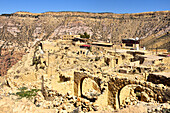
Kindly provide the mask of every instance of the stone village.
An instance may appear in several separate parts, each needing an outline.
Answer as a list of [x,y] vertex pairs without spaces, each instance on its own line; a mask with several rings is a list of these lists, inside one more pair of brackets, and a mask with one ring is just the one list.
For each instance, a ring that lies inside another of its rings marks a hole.
[[78,35],[63,35],[61,39],[43,41],[39,41],[33,45],[33,48],[29,50],[27,54],[23,56],[22,60],[9,69],[7,75],[5,76],[4,83],[10,87],[9,91],[5,91],[6,96],[11,90],[15,92],[19,87],[26,87],[29,89],[41,89],[32,101],[37,107],[48,109],[54,109],[58,112],[90,112],[104,110],[109,108],[113,110],[124,108],[130,105],[138,105],[140,102],[153,103],[164,107],[152,109],[148,109],[148,112],[152,112],[156,109],[161,111],[167,104],[163,105],[170,102],[170,60],[169,53],[164,50],[147,51],[144,47],[140,47],[140,40],[136,39],[122,39],[122,44],[116,44],[103,42],[82,38]]

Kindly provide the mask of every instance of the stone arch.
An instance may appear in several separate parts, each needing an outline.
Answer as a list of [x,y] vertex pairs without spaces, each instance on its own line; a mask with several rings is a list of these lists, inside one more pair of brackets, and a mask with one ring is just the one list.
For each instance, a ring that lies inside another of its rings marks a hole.
[[83,77],[82,79],[81,77],[80,84],[80,90],[79,88],[80,92],[80,96],[82,97],[83,95],[82,94],[82,90],[83,82],[85,78],[89,78],[87,77]]
[[[87,95],[83,93],[83,89],[85,88],[85,89],[87,88],[83,87],[83,84],[86,78],[88,81],[88,78],[89,78],[91,83],[95,82],[93,83],[96,83],[96,85],[97,85],[97,89],[100,93],[101,91],[98,85],[96,82],[97,81],[95,81],[92,79],[88,77],[86,76],[87,77],[83,77],[80,81],[80,87],[79,92],[81,93],[79,93],[81,97],[85,98],[91,101],[95,101],[94,97],[93,99],[88,97],[90,96],[88,95],[87,97]],[[93,89],[95,88],[93,87],[92,85]]]
[[120,101],[119,98],[120,93],[121,89],[125,87],[127,85],[134,84],[139,85],[145,88],[145,89],[149,89],[153,91],[154,95],[153,93],[153,99],[160,102],[165,102],[170,99],[163,95],[167,95],[166,90],[167,90],[169,89],[164,89],[164,88],[160,86],[159,88],[158,85],[156,85],[150,82],[143,81],[133,80],[129,80],[126,78],[120,78],[116,77],[114,78],[110,78],[110,80],[108,84],[108,90],[109,88],[108,97],[108,103],[109,105],[113,105],[114,108],[118,109],[120,107],[119,104],[120,106],[119,101]]
[[121,88],[118,92],[117,96],[118,98],[117,99],[119,106],[118,104],[119,108],[125,104],[122,103],[124,103],[126,98],[131,96],[136,97],[135,89],[136,89],[141,92],[147,92],[147,95],[149,95],[149,97],[153,97],[154,95],[153,96],[154,93],[150,88],[142,86],[138,84],[129,84]]
[[80,97],[82,96],[82,87],[83,81],[85,78],[89,78],[95,81],[99,88],[100,88],[100,92],[101,90],[100,84],[101,82],[100,83],[101,79],[97,77],[95,77],[91,75],[87,75],[87,73],[83,72],[74,72],[74,95]]

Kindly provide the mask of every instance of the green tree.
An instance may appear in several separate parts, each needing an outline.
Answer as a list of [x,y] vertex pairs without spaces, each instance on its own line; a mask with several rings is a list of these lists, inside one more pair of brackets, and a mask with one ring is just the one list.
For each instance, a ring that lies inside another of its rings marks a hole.
[[84,32],[84,34],[80,34],[79,32],[79,34],[81,38],[85,38],[89,39],[90,37],[89,33],[88,35],[87,32]]

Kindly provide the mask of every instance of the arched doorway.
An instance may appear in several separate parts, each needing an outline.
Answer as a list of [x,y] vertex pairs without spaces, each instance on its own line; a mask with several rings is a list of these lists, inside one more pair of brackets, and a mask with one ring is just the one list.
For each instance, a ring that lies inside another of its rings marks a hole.
[[150,88],[146,87],[136,84],[130,84],[128,85],[127,85],[123,87],[118,91],[117,95],[118,99],[116,100],[118,104],[119,108],[125,106],[123,105],[135,104],[137,100],[138,101],[143,101],[148,102],[151,100],[149,99],[154,99],[154,97],[152,96],[154,93]]
[[89,100],[92,102],[94,102],[97,98],[95,97],[99,96],[101,91],[99,85],[96,83],[97,82],[92,79],[87,77],[83,77],[80,81],[80,91],[79,89],[80,93],[79,91],[80,96]]

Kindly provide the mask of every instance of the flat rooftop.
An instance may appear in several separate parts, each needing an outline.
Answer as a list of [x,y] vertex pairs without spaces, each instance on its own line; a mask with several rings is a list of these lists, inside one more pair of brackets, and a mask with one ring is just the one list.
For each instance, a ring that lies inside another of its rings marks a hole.
[[[144,50],[134,50],[120,49],[116,49],[116,52],[120,53],[124,53],[128,52],[131,53],[146,53],[144,54],[149,53],[148,51]],[[111,50],[106,50],[109,52],[115,52],[115,49],[109,49]]]
[[156,60],[166,58],[164,57],[153,55],[140,55],[138,56],[143,57],[149,60]]
[[92,44],[96,44],[103,45],[113,45],[113,43],[100,42],[92,42]]
[[149,52],[150,51],[142,50],[128,50],[128,52],[132,52],[137,53],[135,52],[141,53],[145,53],[145,54]]
[[159,72],[155,73],[151,73],[154,75],[159,75],[166,76],[168,79],[170,76],[170,72]]
[[129,50],[122,49],[118,49],[114,50],[116,49],[110,49],[112,50],[107,50],[107,52],[114,52],[112,53],[116,52],[121,53],[125,53]]

